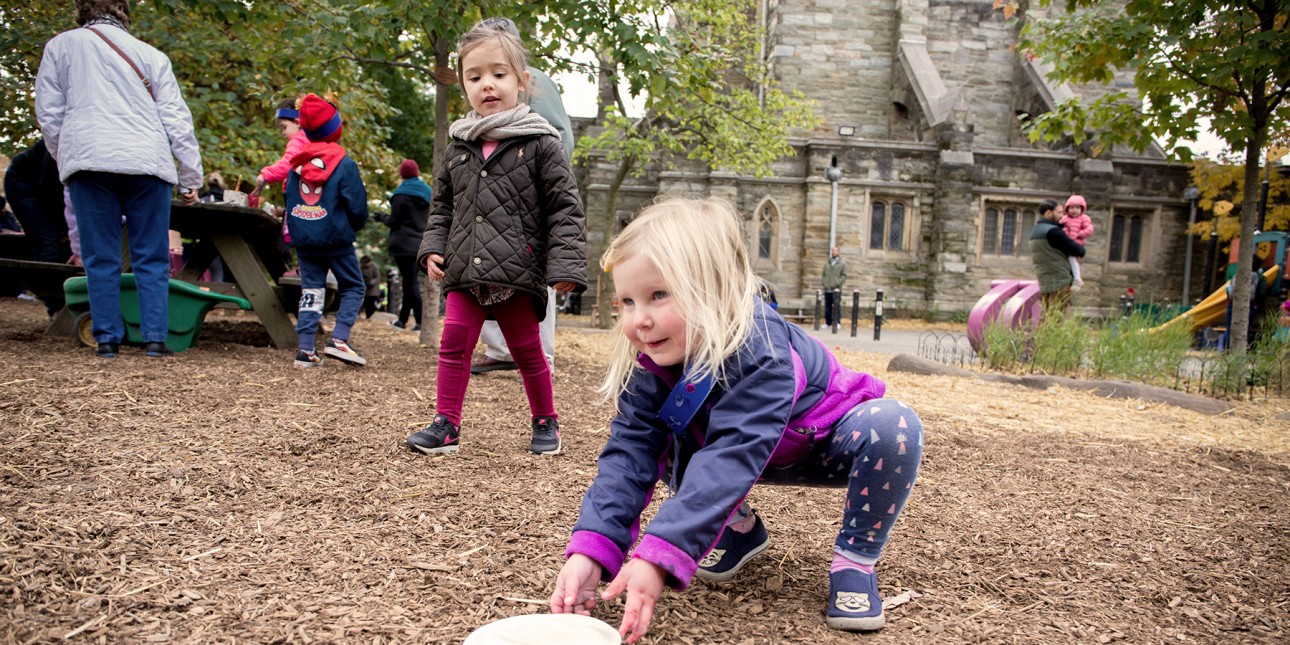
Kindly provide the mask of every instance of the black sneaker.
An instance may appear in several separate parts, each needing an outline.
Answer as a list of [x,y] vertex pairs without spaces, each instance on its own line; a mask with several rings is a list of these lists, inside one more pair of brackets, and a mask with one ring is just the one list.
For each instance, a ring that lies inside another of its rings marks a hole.
[[300,368],[309,368],[319,366],[323,364],[323,358],[314,351],[308,351],[301,349],[296,354],[294,362],[295,367]]
[[470,369],[471,373],[476,375],[494,371],[517,370],[517,364],[513,361],[504,361],[494,359],[484,356],[473,362]]
[[119,352],[119,346],[117,343],[107,342],[102,342],[98,344],[96,351],[96,356],[103,358],[115,358]]
[[164,342],[148,342],[145,348],[146,356],[151,357],[163,357],[173,355],[173,351],[168,348]]
[[533,418],[532,425],[532,436],[529,451],[535,454],[544,455],[559,455],[562,447],[558,423],[555,418],[548,416]]
[[388,323],[391,327],[402,329],[406,329],[406,321],[395,320]]
[[460,428],[451,423],[444,415],[436,415],[431,425],[418,432],[411,435],[405,440],[405,444],[409,449],[426,454],[444,454],[457,452],[459,448],[459,442]]
[[767,549],[770,544],[768,532],[759,516],[754,515],[755,521],[753,529],[746,533],[739,533],[726,526],[713,549],[699,563],[695,575],[704,580],[714,582],[724,582],[732,579],[747,562]]

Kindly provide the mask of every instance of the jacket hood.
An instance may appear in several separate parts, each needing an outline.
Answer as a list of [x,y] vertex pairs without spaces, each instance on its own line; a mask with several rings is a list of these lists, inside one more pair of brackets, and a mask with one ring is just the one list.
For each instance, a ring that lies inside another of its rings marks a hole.
[[413,177],[405,180],[394,190],[391,196],[398,195],[406,195],[419,198],[423,200],[428,204],[431,200],[432,196],[432,191],[428,184],[418,177]]

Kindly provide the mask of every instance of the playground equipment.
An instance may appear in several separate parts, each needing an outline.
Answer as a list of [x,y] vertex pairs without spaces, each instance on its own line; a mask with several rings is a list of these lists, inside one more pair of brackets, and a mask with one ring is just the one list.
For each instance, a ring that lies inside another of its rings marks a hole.
[[974,351],[980,352],[985,330],[992,325],[999,325],[1009,329],[1016,329],[1028,326],[1033,329],[1038,326],[1041,313],[1040,289],[1037,280],[1004,279],[992,281],[990,290],[978,300],[969,313],[967,328],[968,339]]
[[[1228,298],[1227,288],[1229,280],[1195,306],[1176,317],[1152,329],[1152,333],[1175,325],[1186,324],[1189,330],[1193,332],[1198,329],[1213,326],[1225,321]],[[1264,271],[1263,275],[1266,283],[1281,285],[1281,266],[1274,265]]]
[[[1224,323],[1229,298],[1227,288],[1238,269],[1239,240],[1234,240],[1229,251],[1229,264],[1225,272],[1228,280],[1216,290],[1191,309],[1153,329],[1153,331],[1167,328],[1174,325],[1186,324],[1191,331]],[[1263,258],[1263,271],[1265,283],[1270,294],[1281,294],[1285,285],[1283,279],[1287,262],[1287,250],[1290,234],[1281,231],[1260,232],[1254,236],[1256,257]]]
[[[169,282],[168,313],[168,331],[166,344],[172,351],[181,352],[191,347],[201,329],[206,314],[219,303],[232,303],[244,310],[252,310],[251,302],[243,298],[207,291],[195,285],[172,278]],[[82,344],[92,347],[97,344],[92,332],[92,319],[90,314],[87,280],[84,276],[66,279],[64,287],[67,308],[75,318],[74,328],[76,337]],[[135,344],[144,343],[140,331],[140,317],[135,277],[134,273],[123,273],[121,277],[120,303],[122,316],[126,329],[125,342]]]

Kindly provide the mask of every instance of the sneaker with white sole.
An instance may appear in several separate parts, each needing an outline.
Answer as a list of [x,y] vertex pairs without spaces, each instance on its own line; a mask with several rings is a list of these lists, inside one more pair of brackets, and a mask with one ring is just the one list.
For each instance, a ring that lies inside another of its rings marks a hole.
[[361,356],[344,341],[332,338],[328,342],[323,353],[344,362],[352,365],[361,366],[366,365],[367,360]]
[[310,368],[319,366],[323,364],[323,358],[313,351],[308,351],[301,349],[296,354],[294,362],[295,367],[300,368]]
[[766,550],[771,545],[768,532],[759,516],[754,515],[755,521],[753,528],[745,533],[739,533],[728,526],[724,528],[715,546],[699,563],[694,576],[712,582],[723,582],[731,580],[746,563]]
[[548,416],[541,416],[532,420],[532,434],[530,448],[530,452],[541,455],[556,455],[560,454],[562,446],[558,422],[555,418]]
[[452,423],[443,415],[436,415],[431,425],[418,432],[406,437],[405,444],[409,449],[426,454],[445,454],[458,452],[459,446],[460,428]]
[[848,631],[873,631],[883,628],[885,621],[881,597],[879,596],[875,573],[868,573],[855,569],[844,569],[830,574],[828,605],[826,609],[826,623],[830,628]]

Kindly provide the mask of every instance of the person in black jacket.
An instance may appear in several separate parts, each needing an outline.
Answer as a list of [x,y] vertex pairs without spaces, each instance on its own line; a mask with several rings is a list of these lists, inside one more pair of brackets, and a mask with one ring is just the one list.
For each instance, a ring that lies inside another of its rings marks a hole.
[[577,186],[558,132],[518,97],[529,90],[530,78],[521,41],[507,30],[480,23],[458,41],[458,77],[473,110],[448,128],[453,138],[438,169],[430,221],[417,258],[431,279],[442,280],[447,294],[436,381],[436,413],[431,425],[407,438],[408,448],[425,453],[451,453],[458,449],[463,402],[470,377],[470,358],[486,318],[496,318],[521,374],[531,413],[530,453],[552,455],[562,451],[549,367],[541,346],[538,324],[547,314],[548,286],[565,293],[587,289],[585,220]]
[[420,178],[419,166],[415,160],[405,159],[399,165],[398,172],[403,181],[390,197],[391,213],[382,220],[390,229],[387,245],[387,251],[396,264],[401,278],[402,296],[398,319],[390,322],[393,327],[406,328],[410,313],[415,321],[416,329],[420,328],[423,304],[416,265],[416,255],[427,225],[432,194],[431,188]]
[[5,193],[14,214],[22,226],[33,260],[45,262],[64,263],[71,257],[64,211],[63,189],[56,162],[48,153],[43,138],[12,158],[4,179]]

